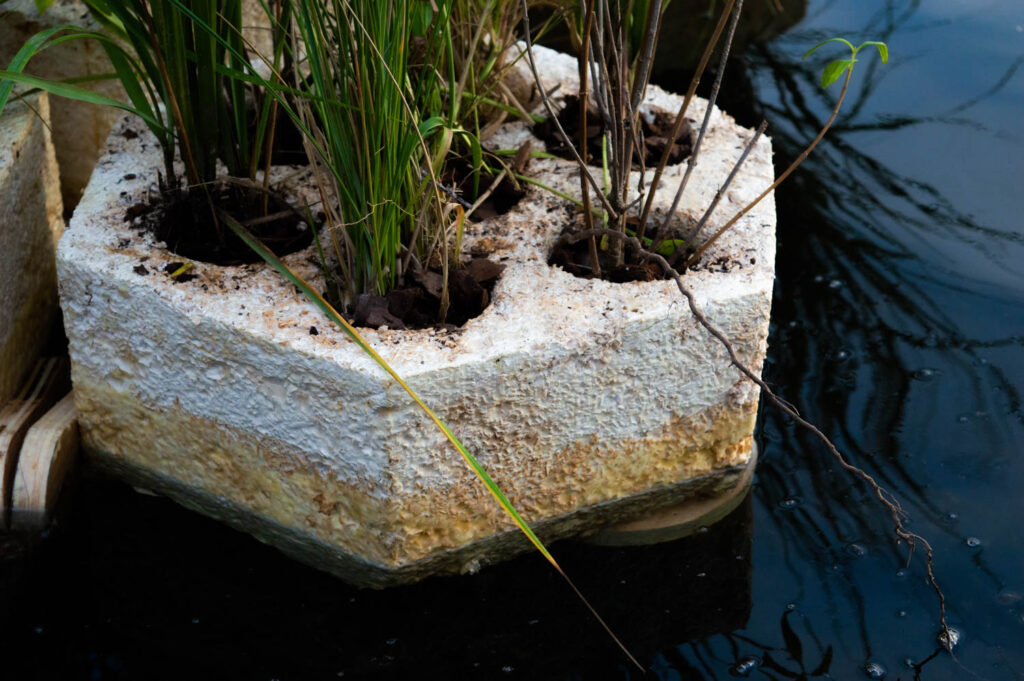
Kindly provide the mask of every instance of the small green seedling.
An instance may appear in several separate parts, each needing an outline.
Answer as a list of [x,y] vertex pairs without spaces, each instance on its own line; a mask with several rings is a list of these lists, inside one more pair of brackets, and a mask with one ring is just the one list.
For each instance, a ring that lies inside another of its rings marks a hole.
[[860,50],[868,46],[876,46],[883,63],[888,63],[888,47],[884,42],[874,41],[866,41],[855,47],[846,39],[835,37],[821,42],[814,46],[803,55],[803,59],[805,59],[824,45],[831,42],[839,42],[848,46],[851,52],[849,59],[843,59],[835,60],[826,65],[822,73],[821,84],[822,88],[826,88],[840,78],[845,71],[850,70],[857,61],[856,56]]

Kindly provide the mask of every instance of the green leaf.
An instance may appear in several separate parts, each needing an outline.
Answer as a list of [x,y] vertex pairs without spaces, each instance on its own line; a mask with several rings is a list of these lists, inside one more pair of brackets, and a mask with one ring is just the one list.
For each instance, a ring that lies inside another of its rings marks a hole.
[[132,106],[99,94],[91,90],[60,82],[50,81],[21,73],[0,70],[0,79],[7,80],[43,90],[59,96],[99,105],[117,108],[139,115],[151,128],[164,129],[162,123],[146,113]]
[[35,4],[37,11],[41,14],[45,13],[48,8],[53,4],[54,0],[35,0]]
[[886,43],[877,41],[866,41],[857,48],[858,51],[868,45],[874,45],[878,50],[880,57],[884,63],[888,63],[888,48]]
[[847,69],[851,67],[855,61],[854,59],[845,59],[843,60],[836,60],[829,63],[825,68],[822,74],[821,83],[822,88],[826,88],[837,80]]
[[678,249],[684,246],[685,242],[680,239],[672,239],[663,241],[657,250],[657,253],[666,257],[670,257],[676,253]]
[[840,42],[848,46],[851,51],[851,58],[856,52],[856,48],[848,41],[842,38],[834,37],[835,38],[830,38],[819,43],[810,49],[803,55],[803,59],[805,59],[824,45],[833,42]]

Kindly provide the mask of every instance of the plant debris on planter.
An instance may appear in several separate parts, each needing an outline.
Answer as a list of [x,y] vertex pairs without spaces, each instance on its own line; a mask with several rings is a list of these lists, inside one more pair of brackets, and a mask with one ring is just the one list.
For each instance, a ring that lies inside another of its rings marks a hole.
[[436,328],[455,329],[477,316],[488,306],[494,285],[505,266],[483,257],[474,257],[466,264],[449,272],[449,307],[443,323],[439,321],[442,295],[442,275],[438,268],[417,271],[410,276],[414,283],[393,290],[385,296],[365,294],[359,296],[351,321],[357,326],[373,328],[408,329]]
[[[648,116],[641,117],[641,130],[644,153],[642,160],[635,149],[633,153],[633,166],[650,168],[659,164],[673,126],[674,116],[664,112],[655,112]],[[596,108],[591,103],[588,107],[586,132],[588,163],[599,164],[602,157],[602,144],[606,131],[606,125]],[[549,118],[533,126],[533,133],[545,142],[548,152],[569,160],[574,160],[575,156],[569,148],[557,127]],[[557,115],[558,120],[568,136],[573,148],[578,150],[580,140],[579,99],[575,94],[564,97],[564,105]],[[676,165],[688,158],[692,150],[693,136],[689,119],[683,121],[679,134],[672,142],[668,165]]]

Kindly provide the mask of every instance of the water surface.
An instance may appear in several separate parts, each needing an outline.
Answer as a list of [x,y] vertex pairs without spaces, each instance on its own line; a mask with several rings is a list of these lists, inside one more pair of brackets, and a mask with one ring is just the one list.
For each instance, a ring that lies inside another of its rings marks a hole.
[[[826,119],[839,87],[822,92],[815,82],[823,59],[804,63],[799,55],[826,36],[886,40],[893,55],[888,67],[866,54],[835,130],[778,196],[780,245],[767,378],[854,461],[895,494],[908,513],[910,528],[930,540],[951,623],[961,634],[954,659],[939,647],[938,601],[925,578],[924,553],[894,543],[891,523],[868,489],[840,471],[820,444],[769,407],[762,410],[760,465],[750,499],[722,524],[689,540],[639,549],[603,549],[562,542],[555,552],[619,634],[658,679],[801,678],[1024,679],[1024,461],[1024,124],[1024,5],[1017,0],[856,1],[813,0],[801,21],[777,39],[749,46],[728,68],[723,105],[748,126],[767,116],[781,168]],[[482,573],[383,592],[358,591],[165,500],[141,496],[116,483],[86,477],[76,490],[72,514],[47,542],[2,563],[0,675],[13,679],[639,678],[540,558],[531,555]]]

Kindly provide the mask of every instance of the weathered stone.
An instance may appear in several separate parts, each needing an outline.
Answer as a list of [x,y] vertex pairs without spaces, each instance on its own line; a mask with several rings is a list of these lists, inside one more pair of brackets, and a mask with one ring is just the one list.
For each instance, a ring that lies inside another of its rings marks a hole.
[[[122,114],[115,109],[59,97],[51,97],[52,132],[61,179],[63,203],[69,211],[73,209],[87,183],[113,124]],[[84,4],[76,0],[57,0],[41,16],[33,0],[10,0],[0,11],[0,65],[5,68],[27,39],[44,29],[68,24],[90,29],[99,29]],[[51,80],[105,74],[113,71],[105,52],[98,41],[77,39],[63,42],[40,53],[29,62],[25,72]],[[82,84],[107,97],[123,99],[123,91],[116,79]]]
[[[58,250],[58,268],[84,445],[94,458],[132,480],[258,536],[292,554],[362,585],[384,586],[446,571],[471,570],[529,548],[526,542],[439,432],[390,378],[278,275],[263,265],[222,267],[195,262],[192,281],[176,282],[162,272],[167,264],[183,260],[124,221],[125,209],[143,199],[152,177],[139,169],[160,167],[159,153],[138,123],[121,122]],[[545,538],[566,536],[734,483],[750,455],[758,391],[734,371],[724,350],[696,324],[671,281],[621,284],[579,279],[545,263],[572,205],[534,186],[523,201],[509,213],[466,228],[465,250],[485,250],[506,265],[487,310],[458,331],[364,330],[367,340],[447,422]],[[774,269],[774,204],[768,199],[744,218],[685,279],[707,316],[731,338],[741,359],[758,368],[764,357]],[[683,219],[699,217],[752,133],[716,110],[697,175],[685,193]],[[772,181],[770,143],[762,138],[711,224],[713,228]],[[578,172],[566,160],[536,159],[527,171],[549,185],[571,193],[578,190]],[[325,287],[311,250],[286,257],[285,261],[316,288]],[[574,66],[564,58],[541,51],[547,70],[571,91]],[[509,124],[493,142],[500,148],[514,148],[531,133],[521,124]],[[652,88],[648,105],[673,109],[681,99]],[[667,172],[667,185],[678,183],[682,167]],[[702,115],[705,104],[697,101],[692,116]],[[664,212],[670,195],[656,204]]]
[[49,100],[45,94],[38,94],[10,104],[0,118],[0,405],[6,403],[19,389],[39,357],[57,315],[55,256],[56,243],[64,228],[58,173],[53,148],[47,126],[49,122]]

